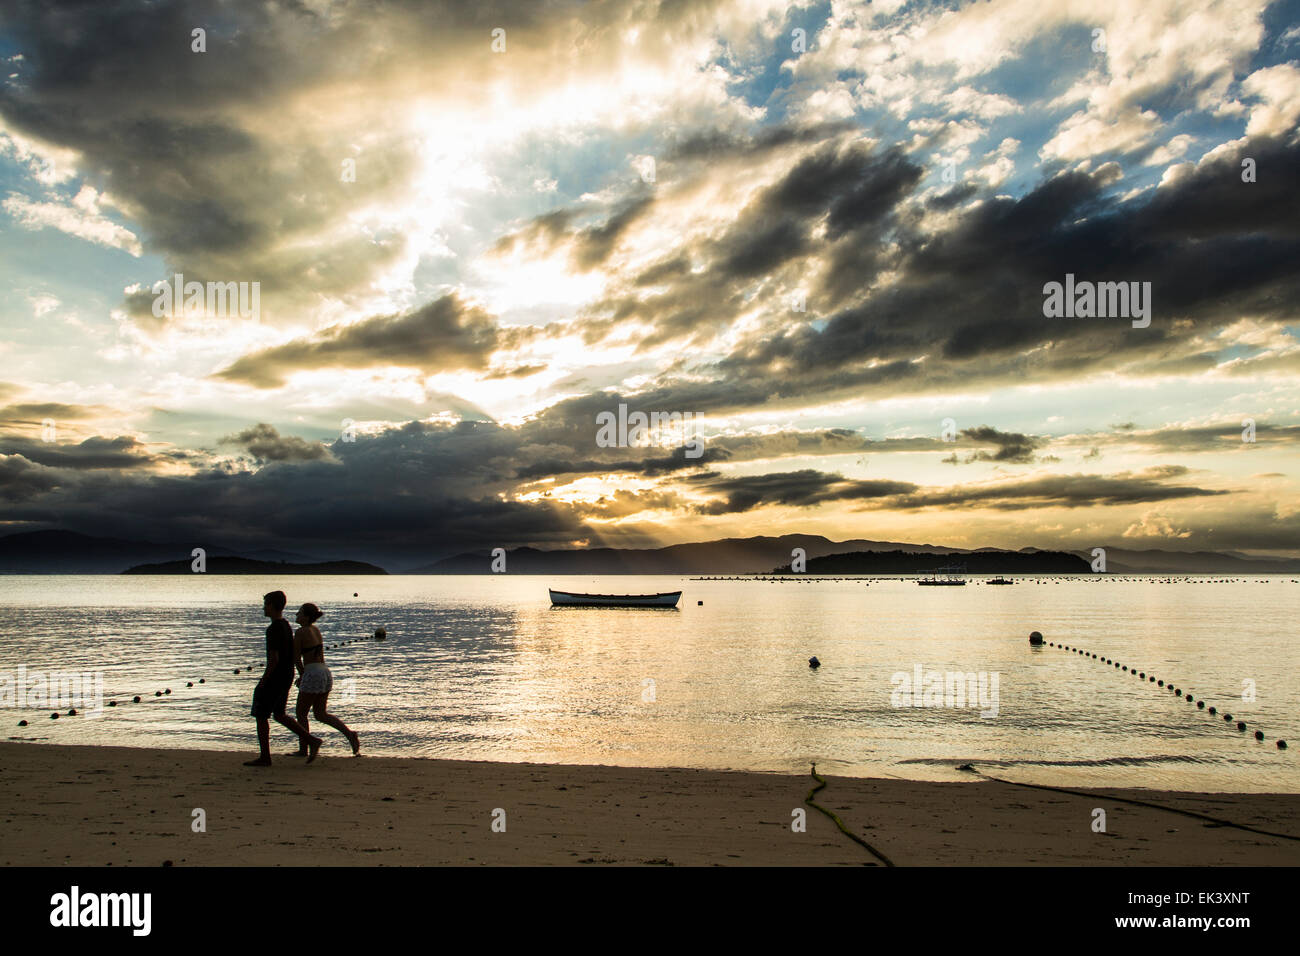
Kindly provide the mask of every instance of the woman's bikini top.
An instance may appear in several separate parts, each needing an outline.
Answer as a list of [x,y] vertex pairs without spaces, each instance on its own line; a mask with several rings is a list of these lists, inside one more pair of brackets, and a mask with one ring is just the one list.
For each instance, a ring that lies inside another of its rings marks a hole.
[[[305,645],[300,649],[305,663],[313,663],[323,661],[323,650],[324,646],[323,642],[310,645]],[[314,661],[308,661],[308,655],[314,651],[319,652]]]

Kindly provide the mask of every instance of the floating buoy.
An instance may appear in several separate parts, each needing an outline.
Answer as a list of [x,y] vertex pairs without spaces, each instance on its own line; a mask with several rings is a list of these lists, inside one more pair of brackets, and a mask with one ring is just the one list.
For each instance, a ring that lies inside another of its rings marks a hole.
[[697,606],[702,606],[704,602],[702,600],[698,600],[700,601],[697,601]]
[[1037,631],[1033,631],[1029,636],[1029,642],[1031,645],[1038,646],[1043,644],[1044,640],[1042,634]]
[[241,670],[237,668],[238,669],[234,669],[233,673],[236,674],[240,674]]
[[[28,722],[25,720],[20,720],[18,724],[19,727],[23,727],[28,726]],[[1280,746],[1283,746],[1282,742],[1278,742]]]
[[73,709],[70,709],[67,715],[70,716],[76,716],[77,712],[75,708],[71,708]]
[[356,592],[354,592],[353,597],[358,597],[358,593]]
[[55,720],[56,720],[60,717],[60,713],[55,712],[50,715],[50,719]]
[[114,700],[110,700],[112,701],[109,701],[107,706],[112,707],[116,707],[118,703]]
[[1185,695],[1185,699],[1189,702],[1193,701],[1194,697],[1191,693]]
[[377,640],[385,640],[387,635],[386,629],[383,627],[378,627],[374,633],[374,638]]
[[1247,729],[1247,724],[1242,721],[1238,721],[1236,726],[1239,731],[1243,731]]
[[155,697],[159,697],[163,696],[161,691],[155,691]]
[[1145,672],[1141,672],[1139,675],[1140,679],[1144,679],[1147,677],[1146,676]]
[[820,662],[816,656],[809,658],[809,667],[815,669],[820,667]]
[[141,702],[141,698],[138,695],[133,697],[133,702],[137,703]]
[[205,683],[205,679],[200,679],[199,682],[200,684],[204,684]]
[[1204,701],[1202,700],[1203,701],[1198,701],[1197,704],[1198,709],[1204,709],[1206,705]]
[[1163,687],[1165,682],[1162,679],[1158,681],[1158,686]]
[[194,687],[193,682],[187,682],[186,687],[190,688]]
[[1148,678],[1149,683],[1150,682],[1156,682],[1156,677],[1152,676]]
[[1261,741],[1265,738],[1262,732],[1257,730],[1254,736],[1257,741]]
[[166,688],[164,692],[165,694],[169,695],[171,694],[171,690],[170,688]]
[[1284,739],[1279,739],[1276,743],[1277,749],[1287,749],[1287,743]]
[[1211,715],[1216,715],[1217,711],[1216,707],[1210,706],[1207,712]]
[[1231,722],[1233,716],[1229,713],[1225,713],[1223,716],[1223,720],[1226,722]]

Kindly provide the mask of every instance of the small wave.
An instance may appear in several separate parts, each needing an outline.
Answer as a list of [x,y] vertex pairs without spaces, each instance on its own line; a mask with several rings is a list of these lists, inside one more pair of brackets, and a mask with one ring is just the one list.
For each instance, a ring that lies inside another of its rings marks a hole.
[[966,764],[1010,767],[1017,766],[1101,767],[1125,767],[1172,763],[1177,764],[1197,764],[1210,763],[1214,761],[1191,755],[1154,755],[1146,756],[1067,760],[968,758],[964,759],[944,758],[913,758],[897,761],[901,764],[921,764],[941,766]]

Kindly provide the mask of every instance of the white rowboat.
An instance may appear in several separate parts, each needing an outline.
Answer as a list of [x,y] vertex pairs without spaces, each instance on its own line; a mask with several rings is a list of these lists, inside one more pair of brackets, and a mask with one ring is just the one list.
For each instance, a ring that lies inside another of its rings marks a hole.
[[621,607],[646,607],[669,608],[676,607],[682,591],[635,595],[589,594],[558,591],[550,588],[549,592],[553,606]]

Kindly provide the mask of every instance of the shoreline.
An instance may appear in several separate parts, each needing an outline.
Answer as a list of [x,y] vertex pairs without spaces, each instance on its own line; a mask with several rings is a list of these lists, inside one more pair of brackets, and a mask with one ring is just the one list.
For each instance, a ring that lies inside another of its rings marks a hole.
[[[251,751],[178,750],[0,742],[0,817],[5,829],[0,866],[311,865],[879,865],[875,858],[804,800],[817,783],[811,776],[763,772],[490,762],[411,757],[323,757],[310,766],[277,752],[271,768],[246,768]],[[899,866],[1102,865],[1300,865],[1300,841],[1254,833],[1177,814],[1174,809],[1300,837],[1300,795],[1070,787],[1079,795],[982,780],[952,783],[835,776],[821,773],[828,785],[813,798]],[[1094,832],[1097,808],[1105,811],[1106,832]],[[792,831],[797,809],[804,811],[805,832]],[[1170,809],[1135,806],[1114,798],[1144,801]],[[201,810],[206,829],[195,833]]]

